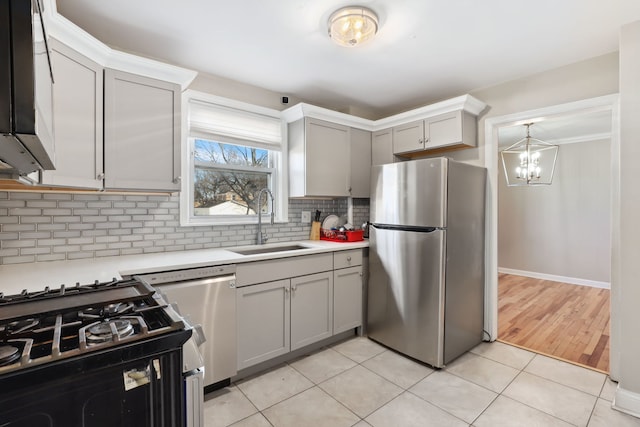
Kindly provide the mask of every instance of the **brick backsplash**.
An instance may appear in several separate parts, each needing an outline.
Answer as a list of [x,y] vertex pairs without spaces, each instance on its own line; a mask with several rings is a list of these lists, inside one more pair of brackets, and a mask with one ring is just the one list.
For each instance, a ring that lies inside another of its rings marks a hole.
[[[9,264],[89,258],[246,245],[255,244],[256,225],[213,226],[183,227],[179,225],[179,196],[88,194],[20,192],[0,192],[0,264]],[[269,242],[275,242],[308,239],[311,224],[301,224],[301,211],[321,210],[323,217],[328,214],[347,215],[347,199],[322,200],[308,199],[289,199],[289,222],[282,224],[263,224],[265,231],[270,237]],[[369,218],[369,199],[353,199],[354,226],[359,226]]]

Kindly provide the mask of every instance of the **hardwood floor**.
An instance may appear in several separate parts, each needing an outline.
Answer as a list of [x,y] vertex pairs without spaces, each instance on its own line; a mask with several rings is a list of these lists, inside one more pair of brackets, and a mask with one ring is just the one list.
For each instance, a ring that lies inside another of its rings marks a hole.
[[609,369],[610,290],[570,284],[499,273],[498,298],[498,340],[608,373]]

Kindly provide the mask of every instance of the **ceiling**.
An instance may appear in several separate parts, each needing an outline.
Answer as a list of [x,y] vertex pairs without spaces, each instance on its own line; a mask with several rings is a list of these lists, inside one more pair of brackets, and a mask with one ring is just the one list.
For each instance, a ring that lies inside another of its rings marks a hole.
[[372,8],[379,15],[380,31],[371,43],[357,48],[347,48],[336,45],[328,38],[326,22],[332,12],[351,3],[343,0],[240,0],[236,1],[186,0],[57,0],[58,12],[100,40],[113,47],[266,89],[314,104],[347,112],[365,111],[372,118],[382,117],[500,83],[618,50],[618,34],[620,26],[640,19],[640,1],[636,0],[448,0],[365,0],[354,3]]

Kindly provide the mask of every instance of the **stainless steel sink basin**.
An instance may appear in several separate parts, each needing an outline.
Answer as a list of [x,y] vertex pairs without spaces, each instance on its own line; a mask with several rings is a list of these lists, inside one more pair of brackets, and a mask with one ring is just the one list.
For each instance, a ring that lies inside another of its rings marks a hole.
[[281,252],[288,251],[292,251],[304,249],[309,249],[308,247],[297,244],[291,244],[293,245],[279,246],[271,246],[252,248],[247,249],[231,250],[229,251],[242,255],[249,255],[264,254]]

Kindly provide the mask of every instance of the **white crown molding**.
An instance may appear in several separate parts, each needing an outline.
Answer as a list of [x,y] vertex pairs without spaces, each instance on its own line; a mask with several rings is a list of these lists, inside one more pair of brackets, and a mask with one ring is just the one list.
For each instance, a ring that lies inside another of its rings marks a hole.
[[137,74],[152,78],[175,83],[181,86],[183,92],[197,76],[197,72],[169,64],[115,50],[112,50],[105,65],[106,67]]
[[[595,133],[572,137],[549,139],[543,139],[543,143],[544,142],[555,145],[563,145],[588,142],[609,140],[613,137],[611,132],[604,132],[602,133]],[[508,141],[499,143],[499,149],[503,149],[516,143],[517,142],[524,140],[523,138],[518,140]]]
[[305,117],[309,117],[324,120],[343,125],[370,131],[374,130],[375,125],[375,121],[370,120],[324,108],[304,103],[299,103],[281,112],[283,120],[288,123],[294,122]]
[[587,142],[603,140],[611,139],[611,132],[606,132],[602,133],[597,133],[584,135],[580,136],[563,138],[551,139],[545,139],[544,141],[551,144],[560,145]]
[[477,117],[486,107],[485,103],[467,94],[461,96],[436,103],[405,112],[381,119],[377,120],[374,125],[374,130],[379,130],[403,124],[428,117],[459,110],[463,110]]
[[174,83],[180,85],[183,91],[190,85],[197,75],[196,71],[191,70],[154,60],[115,50],[95,38],[57,12],[56,0],[43,0],[43,5],[48,35],[54,38],[103,66],[144,76]]
[[311,117],[329,121],[351,127],[372,131],[376,131],[437,115],[459,110],[464,110],[476,116],[485,109],[486,104],[470,95],[464,95],[458,97],[436,103],[374,121],[327,109],[304,103],[300,103],[283,111],[282,116],[287,123],[290,123],[306,117]]

